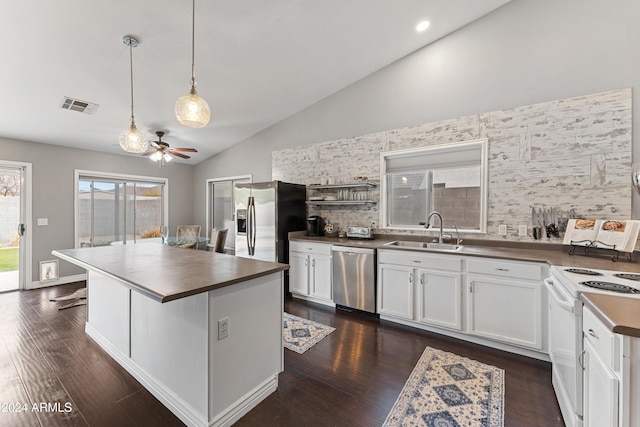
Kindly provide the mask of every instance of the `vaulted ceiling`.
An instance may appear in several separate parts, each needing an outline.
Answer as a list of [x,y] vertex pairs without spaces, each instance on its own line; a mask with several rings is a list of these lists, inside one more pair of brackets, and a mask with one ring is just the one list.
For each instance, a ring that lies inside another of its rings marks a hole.
[[[132,34],[141,42],[133,51],[133,62],[136,123],[149,139],[155,139],[155,130],[165,130],[164,140],[174,147],[194,147],[199,151],[186,163],[195,164],[233,145],[500,7],[510,0],[196,0],[195,66],[199,94],[208,101],[212,111],[212,121],[205,129],[191,129],[180,125],[174,115],[175,99],[188,92],[191,69],[191,0],[120,0],[98,1],[74,0],[32,0],[6,2],[0,15],[0,34],[2,41],[0,76],[0,137],[10,138],[120,154],[125,154],[118,145],[118,134],[129,126],[130,106],[129,49],[122,41],[123,35]],[[65,96],[98,104],[95,114],[87,114],[60,108]],[[425,18],[431,22],[430,29],[420,33],[414,27]]]

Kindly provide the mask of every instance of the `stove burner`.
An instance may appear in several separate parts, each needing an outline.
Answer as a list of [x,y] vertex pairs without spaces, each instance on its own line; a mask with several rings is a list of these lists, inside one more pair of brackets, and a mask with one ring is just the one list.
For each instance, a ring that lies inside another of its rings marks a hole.
[[598,289],[611,291],[615,292],[626,293],[640,293],[640,290],[624,285],[609,282],[595,281],[586,281],[584,282],[579,282],[580,285],[582,285]]
[[636,281],[640,281],[640,274],[623,273],[619,273],[617,274],[613,274],[614,277],[630,280]]
[[569,268],[564,270],[566,272],[577,274],[593,276],[601,276],[604,274],[591,270],[573,268]]

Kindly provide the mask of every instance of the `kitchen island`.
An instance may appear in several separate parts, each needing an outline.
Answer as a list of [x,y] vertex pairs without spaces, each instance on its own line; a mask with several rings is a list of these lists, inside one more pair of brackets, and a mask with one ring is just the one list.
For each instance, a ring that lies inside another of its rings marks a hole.
[[288,265],[258,261],[217,253],[178,248],[157,244],[141,244],[52,251],[54,256],[87,269],[87,310],[86,333],[157,398],[188,426],[229,426],[278,388],[278,375],[283,369],[282,319],[283,309],[283,272]]

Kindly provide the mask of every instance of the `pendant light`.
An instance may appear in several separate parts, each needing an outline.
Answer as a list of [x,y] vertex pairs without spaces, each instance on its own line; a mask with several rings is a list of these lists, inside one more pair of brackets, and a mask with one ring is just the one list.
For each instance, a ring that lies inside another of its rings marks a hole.
[[175,113],[177,118],[180,123],[186,126],[196,128],[203,128],[209,123],[211,115],[209,105],[202,97],[198,96],[196,89],[194,52],[195,50],[195,0],[192,0],[192,67],[191,88],[189,93],[178,98],[175,105]]
[[119,143],[122,149],[127,152],[139,154],[147,151],[149,147],[149,142],[136,127],[134,117],[133,86],[133,76],[132,53],[132,49],[138,45],[138,40],[132,36],[127,35],[123,37],[123,43],[129,47],[130,53],[130,69],[131,91],[131,108],[130,127],[119,135]]

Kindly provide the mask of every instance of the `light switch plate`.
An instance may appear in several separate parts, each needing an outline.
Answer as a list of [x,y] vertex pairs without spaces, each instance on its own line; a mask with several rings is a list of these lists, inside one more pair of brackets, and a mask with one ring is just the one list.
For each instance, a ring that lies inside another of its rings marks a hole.
[[47,226],[48,224],[48,218],[37,218],[37,225],[40,226]]
[[499,230],[499,235],[504,236],[508,235],[507,234],[507,225],[503,224],[501,225],[499,225],[499,227],[498,232]]

